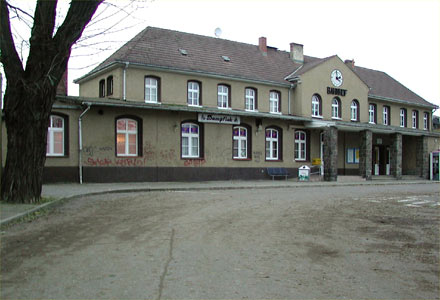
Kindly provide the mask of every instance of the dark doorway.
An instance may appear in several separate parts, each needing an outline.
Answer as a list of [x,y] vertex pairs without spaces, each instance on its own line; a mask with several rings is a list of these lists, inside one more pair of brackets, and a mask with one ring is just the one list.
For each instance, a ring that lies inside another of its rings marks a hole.
[[388,146],[380,145],[375,145],[373,146],[372,157],[372,175],[390,175],[390,153],[389,148]]

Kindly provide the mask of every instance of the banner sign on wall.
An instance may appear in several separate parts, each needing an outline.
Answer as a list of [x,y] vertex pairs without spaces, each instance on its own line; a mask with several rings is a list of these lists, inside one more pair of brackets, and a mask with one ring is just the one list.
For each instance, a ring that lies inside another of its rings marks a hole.
[[240,117],[238,116],[221,115],[215,114],[203,113],[199,113],[198,116],[198,121],[201,122],[208,123],[229,124],[240,124]]

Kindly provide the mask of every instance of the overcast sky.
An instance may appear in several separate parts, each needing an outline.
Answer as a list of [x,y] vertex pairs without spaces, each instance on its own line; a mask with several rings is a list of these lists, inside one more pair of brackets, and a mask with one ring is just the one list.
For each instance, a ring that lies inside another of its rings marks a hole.
[[[69,95],[78,95],[78,86],[71,81],[85,74],[94,67],[83,68],[102,61],[145,27],[152,26],[209,36],[214,36],[215,28],[221,28],[222,32],[220,38],[257,45],[259,36],[266,36],[268,45],[287,51],[291,42],[304,44],[304,54],[322,58],[336,54],[343,60],[353,58],[358,66],[384,71],[416,93],[428,101],[440,106],[440,0],[381,0],[355,1],[271,0],[224,0],[220,1],[206,0],[155,0],[141,3],[141,8],[137,9],[132,20],[125,20],[124,23],[137,25],[120,33],[109,34],[101,39],[112,42],[109,50],[90,56],[75,56],[87,54],[88,49],[84,47],[72,52],[72,58],[69,64]],[[114,3],[120,6],[123,1],[115,0]]]

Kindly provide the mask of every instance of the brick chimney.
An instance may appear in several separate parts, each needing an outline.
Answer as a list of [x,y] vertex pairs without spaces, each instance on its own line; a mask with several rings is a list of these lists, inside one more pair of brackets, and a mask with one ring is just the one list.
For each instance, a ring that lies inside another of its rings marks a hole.
[[345,64],[353,69],[354,69],[355,65],[355,60],[353,59],[351,60],[345,60],[344,62]]
[[290,58],[296,63],[304,64],[303,46],[302,44],[292,43],[290,43]]
[[267,54],[267,41],[266,37],[260,37],[259,40],[259,48],[260,50],[263,54],[265,57]]
[[66,70],[63,74],[61,79],[57,87],[57,91],[56,94],[59,95],[67,96],[68,94],[68,73],[67,68]]

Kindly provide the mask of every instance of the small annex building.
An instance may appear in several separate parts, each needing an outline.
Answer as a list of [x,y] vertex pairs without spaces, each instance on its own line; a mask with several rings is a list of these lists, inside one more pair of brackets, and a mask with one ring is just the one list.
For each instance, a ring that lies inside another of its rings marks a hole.
[[265,170],[269,167],[283,167],[295,175],[300,165],[321,165],[325,180],[334,181],[338,175],[359,175],[369,179],[377,175],[390,175],[399,179],[404,175],[416,175],[428,179],[429,169],[429,153],[439,147],[439,134],[432,129],[433,112],[437,107],[419,96],[382,71],[356,66],[353,60],[342,61],[337,55],[324,58],[305,56],[302,44],[290,43],[290,53],[268,46],[265,36],[260,38],[257,45],[151,27],[147,27],[89,73],[75,80],[81,89],[78,97],[59,95],[53,109],[48,133],[47,156],[44,178],[45,182],[66,182],[190,181],[269,178]]

